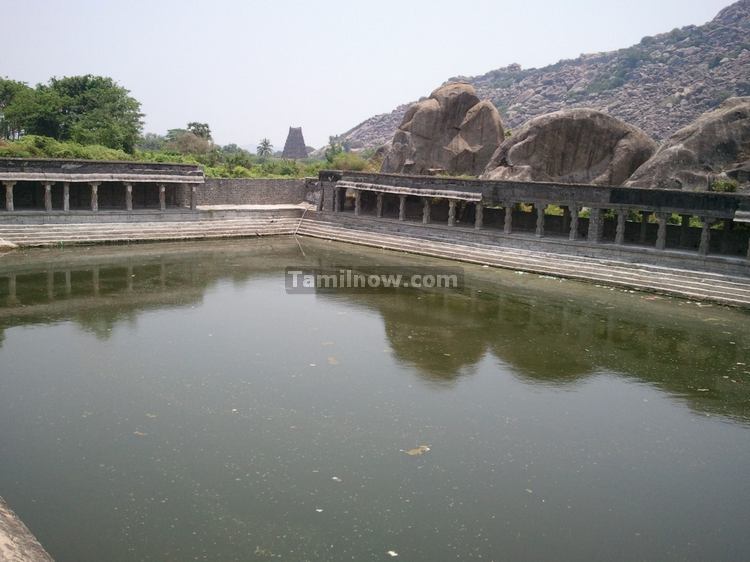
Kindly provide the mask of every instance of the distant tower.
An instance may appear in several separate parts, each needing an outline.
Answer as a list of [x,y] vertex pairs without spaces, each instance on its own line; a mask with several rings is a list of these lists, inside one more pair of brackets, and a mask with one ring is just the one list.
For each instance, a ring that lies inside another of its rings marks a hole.
[[295,127],[290,127],[283,151],[282,157],[286,159],[302,159],[307,158],[307,151],[301,127],[293,128]]

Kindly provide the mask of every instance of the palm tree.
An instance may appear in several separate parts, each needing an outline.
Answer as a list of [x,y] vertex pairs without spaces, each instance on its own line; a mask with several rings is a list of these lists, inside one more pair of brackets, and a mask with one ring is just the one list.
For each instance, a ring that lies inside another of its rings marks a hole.
[[263,138],[258,145],[257,150],[257,155],[262,158],[268,157],[273,154],[273,146],[271,142],[268,138]]

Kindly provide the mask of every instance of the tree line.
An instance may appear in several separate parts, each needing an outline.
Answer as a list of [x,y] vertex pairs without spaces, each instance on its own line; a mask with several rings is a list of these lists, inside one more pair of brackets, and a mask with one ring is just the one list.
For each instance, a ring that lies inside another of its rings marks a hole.
[[163,135],[151,133],[142,134],[144,117],[140,103],[124,88],[108,77],[84,75],[50,79],[47,83],[33,87],[15,80],[0,77],[0,156],[100,159],[136,159],[163,162],[183,162],[203,165],[208,176],[233,177],[287,176],[315,175],[319,169],[326,167],[364,169],[369,164],[359,156],[346,153],[336,139],[332,138],[324,159],[291,161],[274,158],[274,148],[269,139],[260,139],[255,154],[234,144],[222,146],[214,144],[209,124],[197,121],[188,123],[186,127],[171,129]]

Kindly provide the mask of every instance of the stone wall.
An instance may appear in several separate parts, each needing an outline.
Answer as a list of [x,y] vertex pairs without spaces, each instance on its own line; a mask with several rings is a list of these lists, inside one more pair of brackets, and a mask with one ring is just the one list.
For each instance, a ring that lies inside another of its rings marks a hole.
[[204,185],[197,187],[197,205],[256,205],[279,204],[299,204],[305,200],[308,189],[306,179],[251,179],[247,178],[233,179],[207,178]]

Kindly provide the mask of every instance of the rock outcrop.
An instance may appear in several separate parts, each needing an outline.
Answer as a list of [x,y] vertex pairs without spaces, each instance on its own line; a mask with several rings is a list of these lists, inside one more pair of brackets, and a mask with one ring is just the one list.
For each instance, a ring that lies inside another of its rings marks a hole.
[[664,143],[653,157],[636,171],[627,183],[628,186],[693,190],[710,190],[715,180],[728,179],[746,180],[747,172],[750,168],[750,97],[728,99],[716,110],[704,114],[691,124],[678,131]]
[[628,179],[634,171],[651,157],[656,150],[656,143],[642,131],[602,112],[589,109],[574,109],[559,111],[530,120],[501,145],[493,156],[482,178],[487,179],[525,181],[541,181],[603,185],[620,185]]
[[[720,12],[713,21],[699,26],[693,25],[643,39],[639,44],[612,52],[588,54],[541,68],[522,68],[518,65],[512,65],[470,78],[455,78],[471,83],[481,98],[490,100],[499,109],[505,126],[515,129],[532,118],[566,108],[583,107],[598,109],[638,127],[657,140],[663,140],[707,111],[714,109],[730,96],[750,96],[750,0],[740,0]],[[341,135],[353,148],[378,147],[392,137],[408,106],[403,104],[389,113],[372,117]]]
[[461,83],[452,83],[435,90],[427,99],[412,105],[407,111],[387,151],[381,168],[381,172],[424,174],[436,169],[451,173],[478,175],[483,170],[505,135],[497,109],[489,101],[480,101],[472,85]]

